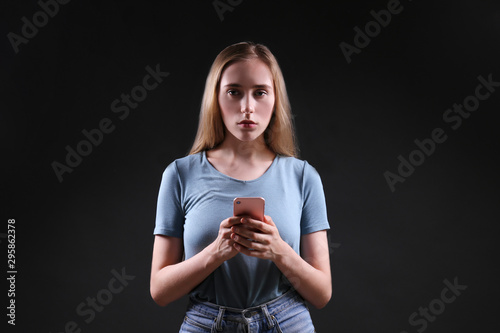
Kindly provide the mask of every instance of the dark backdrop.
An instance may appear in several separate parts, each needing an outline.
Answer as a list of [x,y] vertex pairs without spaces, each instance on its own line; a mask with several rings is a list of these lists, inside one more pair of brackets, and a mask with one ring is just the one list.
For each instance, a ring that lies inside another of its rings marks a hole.
[[[205,79],[215,55],[228,44],[248,40],[264,43],[273,51],[282,67],[293,109],[302,159],[308,160],[322,175],[331,226],[329,236],[333,281],[333,298],[323,310],[311,310],[318,332],[481,332],[498,329],[498,272],[496,234],[499,176],[495,158],[498,154],[499,67],[500,7],[497,1],[362,1],[105,1],[72,1],[65,3],[9,0],[1,2],[1,70],[2,216],[0,232],[2,272],[2,324],[17,332],[176,332],[182,320],[186,297],[163,308],[153,302],[149,293],[150,266],[157,193],[163,169],[172,161],[186,154],[194,137]],[[15,282],[16,326],[7,325],[8,301],[7,235],[8,219],[15,219]],[[153,90],[140,89],[148,67],[166,72]],[[133,92],[139,101],[126,115],[120,95]],[[88,155],[66,162],[67,146]],[[86,144],[83,129],[94,134],[94,145]],[[120,112],[113,112],[112,103],[118,98]],[[466,102],[461,115],[451,110]],[[55,162],[63,176],[59,180],[53,166]],[[100,125],[109,133],[95,134]],[[50,15],[41,13],[44,2]],[[491,83],[486,88],[479,77]]]

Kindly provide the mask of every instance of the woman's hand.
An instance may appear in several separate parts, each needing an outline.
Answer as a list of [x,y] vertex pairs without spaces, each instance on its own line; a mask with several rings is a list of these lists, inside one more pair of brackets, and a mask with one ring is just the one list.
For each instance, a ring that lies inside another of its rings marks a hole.
[[231,238],[231,227],[240,223],[240,217],[232,217],[221,221],[217,238],[200,252],[186,260],[182,260],[183,252],[183,239],[169,236],[156,235],[154,247],[151,274],[151,295],[157,304],[164,306],[182,297],[190,292],[204,280],[224,262],[238,254],[238,252],[234,247],[234,242]]
[[281,238],[277,228],[270,216],[265,215],[264,220],[266,221],[259,221],[248,217],[238,218],[241,224],[233,225],[231,228],[231,238],[234,242],[233,246],[237,251],[249,256],[257,257],[263,259],[267,259],[274,261],[286,252],[286,247],[290,246],[285,242]]
[[264,221],[260,221],[245,217],[240,219],[240,224],[233,225],[231,237],[234,241],[233,247],[245,255],[273,261],[279,269],[297,291],[309,302],[319,309],[325,306],[331,298],[332,289],[331,284],[330,262],[326,229],[301,236],[301,252],[304,258],[299,255],[280,237],[277,227],[269,216],[265,216]]
[[239,253],[233,245],[235,240],[231,239],[232,230],[231,228],[237,224],[240,224],[241,217],[231,217],[222,221],[220,224],[218,235],[217,237],[211,245],[213,247],[211,252],[217,256],[218,261],[223,262],[230,259]]

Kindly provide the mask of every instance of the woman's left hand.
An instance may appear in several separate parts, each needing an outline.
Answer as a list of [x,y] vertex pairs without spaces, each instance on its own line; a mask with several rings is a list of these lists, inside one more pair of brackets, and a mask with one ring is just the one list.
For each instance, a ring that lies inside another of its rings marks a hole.
[[265,221],[261,221],[246,217],[241,218],[241,224],[235,225],[231,228],[232,232],[231,237],[235,242],[233,245],[238,251],[246,255],[274,261],[286,252],[287,243],[283,241],[276,226],[272,220],[271,217],[266,215],[264,218]]

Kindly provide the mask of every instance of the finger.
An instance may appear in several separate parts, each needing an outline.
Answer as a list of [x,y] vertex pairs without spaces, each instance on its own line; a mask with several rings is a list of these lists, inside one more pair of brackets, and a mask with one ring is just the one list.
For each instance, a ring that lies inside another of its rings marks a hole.
[[264,217],[264,222],[272,226],[276,227],[276,226],[274,222],[270,216],[266,215]]
[[240,224],[241,222],[241,217],[233,216],[234,217],[230,217],[228,223],[231,226],[236,224]]
[[253,242],[246,237],[233,233],[231,235],[231,239],[236,243],[248,248],[251,247],[252,243]]
[[256,257],[260,257],[263,258],[263,252],[258,251],[254,249],[255,250],[250,250],[249,248],[245,247],[238,243],[234,243],[234,248],[239,252],[248,256]]
[[248,231],[262,234],[262,231],[256,228],[251,226],[251,225],[241,223],[233,226],[234,227],[242,228],[243,229],[248,230]]
[[249,249],[252,249],[256,251],[265,251],[267,247],[266,248],[267,241],[265,242],[261,242],[258,240],[254,239],[250,239],[246,237],[241,236],[237,234],[233,234],[232,233],[231,238],[234,242],[239,244]]
[[241,225],[236,225],[231,227],[231,231],[236,234],[240,235],[243,237],[249,238],[253,238],[253,237],[255,233],[254,231],[249,229],[245,226]]
[[226,239],[231,239],[231,236],[233,232],[232,233],[231,229],[225,229],[227,228],[223,229],[223,231],[221,231],[221,238]]
[[230,229],[237,235],[240,236],[245,239],[249,239],[253,240],[254,243],[269,244],[269,238],[268,234],[264,234],[261,232],[254,232],[247,229],[243,226],[234,226]]
[[248,227],[253,228],[264,233],[269,233],[272,231],[269,225],[261,221],[249,218],[242,218],[241,223],[248,228]]
[[221,227],[228,228],[229,228],[234,225],[241,223],[241,218],[239,217],[233,217],[235,216],[228,218],[222,221],[221,223]]

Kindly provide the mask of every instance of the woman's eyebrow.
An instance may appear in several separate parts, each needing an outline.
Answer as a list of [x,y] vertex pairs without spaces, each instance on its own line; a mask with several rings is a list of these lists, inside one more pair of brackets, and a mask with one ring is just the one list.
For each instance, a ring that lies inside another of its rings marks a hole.
[[[273,88],[269,85],[265,84],[259,84],[255,85],[251,88],[260,88],[271,89]],[[237,83],[231,83],[224,85],[224,87],[242,87],[242,85]]]

